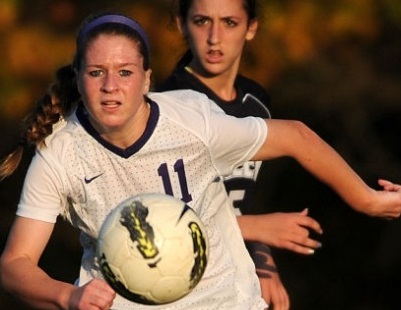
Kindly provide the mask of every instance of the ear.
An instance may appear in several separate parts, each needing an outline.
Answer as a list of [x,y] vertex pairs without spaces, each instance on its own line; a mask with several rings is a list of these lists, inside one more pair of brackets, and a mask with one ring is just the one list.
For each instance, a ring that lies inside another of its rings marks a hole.
[[151,85],[151,77],[152,71],[153,70],[149,69],[145,72],[145,81],[143,93],[145,95],[150,91]]
[[248,41],[252,40],[255,36],[257,32],[258,28],[258,23],[257,19],[252,19],[254,20],[250,21],[245,38]]

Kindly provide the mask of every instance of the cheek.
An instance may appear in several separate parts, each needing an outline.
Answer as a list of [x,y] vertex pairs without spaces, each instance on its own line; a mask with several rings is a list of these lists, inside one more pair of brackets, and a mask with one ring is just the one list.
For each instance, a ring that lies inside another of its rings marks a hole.
[[93,80],[83,79],[78,83],[78,88],[81,95],[83,97],[87,99],[88,99],[89,95],[94,96],[96,95],[96,91],[97,87],[96,82],[95,84]]
[[228,37],[228,40],[226,41],[230,42],[231,46],[231,51],[235,54],[242,53],[242,51],[244,47],[246,41],[245,36],[241,36],[243,35],[239,36],[234,36]]
[[203,44],[207,42],[207,36],[206,32],[205,32],[200,29],[192,29],[192,28],[188,30],[188,32],[186,38],[189,43],[194,46]]
[[88,99],[88,94],[94,94],[93,89],[94,91],[94,87],[93,82],[90,81],[86,78],[82,76],[78,78],[77,83],[78,90],[81,95],[83,99]]

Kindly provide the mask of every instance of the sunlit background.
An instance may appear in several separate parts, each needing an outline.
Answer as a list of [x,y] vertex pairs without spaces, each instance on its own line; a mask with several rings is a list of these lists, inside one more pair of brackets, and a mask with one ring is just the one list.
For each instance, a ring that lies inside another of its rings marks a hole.
[[[400,0],[260,0],[260,28],[255,40],[247,45],[241,70],[243,74],[260,82],[271,93],[273,117],[282,118],[293,118],[303,120],[334,146],[369,184],[375,187],[377,178],[382,177],[401,183],[401,4]],[[399,286],[401,278],[401,226],[398,220],[390,222],[365,217],[350,210],[339,198],[290,160],[272,161],[263,172],[263,179],[256,197],[257,201],[266,205],[266,211],[301,211],[305,206],[322,225],[325,232],[322,238],[323,248],[312,257],[304,257],[278,249],[274,253],[281,277],[291,297],[293,309],[378,309],[400,309]],[[3,157],[15,147],[19,133],[20,121],[46,89],[58,67],[69,63],[73,56],[75,30],[87,14],[100,10],[120,11],[137,19],[149,33],[151,43],[153,83],[157,84],[167,76],[184,50],[185,45],[171,20],[171,0],[96,1],[60,0],[0,0],[0,126],[2,134],[0,138],[0,156]],[[62,222],[41,262],[46,271],[53,276],[71,282],[77,277],[80,254],[76,232]],[[23,164],[16,174],[0,183],[0,252],[3,248],[15,211],[23,179],[31,154],[27,153]],[[27,309],[0,290],[0,309]]]

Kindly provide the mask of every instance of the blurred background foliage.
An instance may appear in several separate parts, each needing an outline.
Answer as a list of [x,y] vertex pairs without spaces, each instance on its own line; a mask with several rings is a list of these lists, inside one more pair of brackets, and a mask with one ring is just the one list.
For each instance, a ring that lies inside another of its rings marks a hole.
[[[378,176],[401,183],[401,53],[401,1],[397,0],[279,0],[260,0],[260,27],[256,38],[246,46],[241,69],[242,73],[258,81],[268,89],[272,97],[272,113],[276,117],[301,119],[335,147],[370,185],[375,187]],[[305,257],[278,250],[274,252],[281,276],[291,296],[293,309],[400,309],[401,303],[398,296],[399,282],[401,275],[401,228],[398,220],[389,222],[369,218],[351,211],[339,198],[290,160],[272,161],[263,172],[263,179],[255,200],[268,204],[268,211],[298,211],[308,205],[311,215],[321,222],[325,233],[321,239],[324,247],[312,257]],[[55,69],[70,62],[73,56],[75,31],[86,14],[99,10],[117,10],[137,18],[149,34],[151,43],[153,82],[157,83],[167,76],[184,50],[185,45],[171,20],[171,0],[124,0],[120,1],[86,0],[0,0],[0,123],[2,134],[0,140],[0,156],[4,156],[15,147],[18,137],[19,123],[53,79]],[[73,282],[76,276],[80,253],[75,232],[61,222],[55,236],[41,262],[52,276]],[[31,153],[27,154],[22,166],[15,175],[0,183],[0,250],[4,246]],[[0,309],[26,309],[0,291]]]

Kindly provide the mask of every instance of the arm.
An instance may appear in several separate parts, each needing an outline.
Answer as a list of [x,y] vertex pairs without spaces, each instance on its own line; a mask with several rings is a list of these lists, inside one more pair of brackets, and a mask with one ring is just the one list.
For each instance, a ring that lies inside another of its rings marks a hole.
[[105,305],[110,305],[115,296],[114,292],[103,280],[93,280],[85,286],[81,288],[77,288],[71,284],[55,280],[49,277],[38,265],[39,260],[48,242],[54,228],[54,224],[44,222],[20,217],[17,217],[10,232],[7,244],[1,258],[1,283],[4,289],[16,296],[24,302],[35,308],[42,309],[90,309],[102,309]]
[[247,241],[246,244],[248,250],[255,264],[256,270],[259,280],[261,286],[262,296],[267,303],[267,304],[271,305],[278,310],[284,309],[283,310],[289,309],[290,301],[287,292],[280,279],[277,268],[270,251],[269,247],[261,243],[257,242]]
[[348,204],[355,210],[371,216],[378,216],[387,218],[399,217],[401,212],[401,191],[400,186],[384,180],[378,182],[385,190],[378,191],[371,188],[361,179],[335,150],[326,143],[310,129],[300,122],[296,121],[274,120],[266,120],[268,127],[268,134],[265,142],[253,159],[256,160],[265,160],[285,156],[293,157],[302,166],[321,181],[333,189]]
[[273,305],[274,309],[289,309],[290,301],[286,290],[282,283],[270,250],[266,244],[287,249],[302,254],[313,254],[315,248],[321,247],[320,243],[309,238],[309,229],[315,231],[320,234],[322,233],[320,226],[315,220],[307,216],[308,209],[298,213],[277,213],[258,215],[241,215],[236,217],[241,230],[243,237],[246,241],[246,245],[254,263],[261,287],[262,296],[268,304]]

